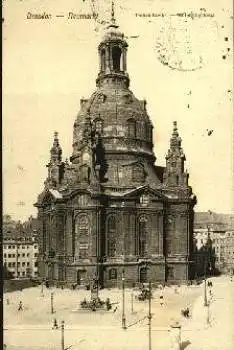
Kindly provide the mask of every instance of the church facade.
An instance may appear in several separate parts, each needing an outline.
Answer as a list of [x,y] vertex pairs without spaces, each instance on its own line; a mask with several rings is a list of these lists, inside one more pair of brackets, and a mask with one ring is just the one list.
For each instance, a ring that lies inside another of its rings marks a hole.
[[194,264],[192,256],[193,242],[193,210],[196,200],[188,183],[188,174],[184,169],[185,156],[182,149],[176,122],[174,122],[165,167],[155,165],[156,158],[153,151],[153,126],[146,109],[146,101],[138,100],[129,88],[130,80],[127,71],[127,42],[113,19],[98,49],[100,65],[95,91],[89,99],[80,99],[80,110],[74,123],[73,136],[73,151],[69,161],[62,161],[62,152],[56,132],[50,154],[50,160],[47,166],[48,174],[43,192],[39,195],[36,204],[40,226],[39,273],[41,277],[60,283],[84,285],[96,278],[103,287],[119,286],[124,271],[126,284],[151,281],[156,283],[165,281],[174,283],[193,279]]

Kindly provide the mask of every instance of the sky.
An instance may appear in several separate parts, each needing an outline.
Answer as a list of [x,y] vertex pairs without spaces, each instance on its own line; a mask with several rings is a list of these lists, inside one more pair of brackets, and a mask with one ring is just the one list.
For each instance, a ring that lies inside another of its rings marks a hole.
[[[189,182],[198,200],[195,210],[228,213],[234,212],[233,93],[233,30],[232,1],[222,0],[222,5],[214,4],[214,0],[182,1],[167,0],[149,1],[118,0],[115,5],[117,22],[127,37],[128,44],[127,69],[131,79],[130,88],[138,99],[147,99],[147,109],[154,126],[154,147],[157,165],[165,165],[165,158],[169,145],[173,121],[177,121],[183,149],[186,156],[186,167],[190,174]],[[91,14],[91,4],[94,3],[100,19],[108,20],[110,12],[110,1],[72,0],[5,0],[3,6],[4,21],[3,26],[3,211],[15,219],[26,220],[31,214],[35,216],[37,212],[34,206],[38,195],[43,189],[43,183],[47,175],[46,165],[49,160],[49,151],[52,145],[54,131],[58,131],[64,158],[69,158],[72,152],[72,142],[73,124],[77,115],[81,97],[89,98],[95,89],[95,82],[98,72],[98,61],[97,46],[103,34],[104,28],[92,19],[69,19],[67,14]],[[49,13],[51,19],[33,19],[31,15]],[[212,17],[187,17],[192,12],[198,14],[205,13],[212,14]],[[178,17],[177,12],[185,12],[186,16]],[[151,17],[142,17],[142,14],[151,14]]]

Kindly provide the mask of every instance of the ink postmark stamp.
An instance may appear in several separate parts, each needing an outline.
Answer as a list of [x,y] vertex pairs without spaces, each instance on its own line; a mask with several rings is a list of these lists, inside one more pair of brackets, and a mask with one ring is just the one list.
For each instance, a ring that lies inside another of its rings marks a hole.
[[[214,31],[215,27],[210,19],[214,14],[204,17],[196,15],[196,13],[190,13],[183,12],[183,13],[169,14],[157,18],[157,32],[155,42],[155,48],[158,60],[164,65],[172,69],[180,71],[194,71],[202,68],[206,63],[208,49],[210,44],[207,38],[211,36],[214,41]],[[210,32],[210,36],[205,36],[204,31],[208,29]]]

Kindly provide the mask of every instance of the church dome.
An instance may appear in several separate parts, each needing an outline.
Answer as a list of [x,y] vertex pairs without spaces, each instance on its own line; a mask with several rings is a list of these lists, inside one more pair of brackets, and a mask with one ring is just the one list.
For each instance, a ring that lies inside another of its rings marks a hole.
[[[159,181],[155,173],[154,163],[156,158],[153,151],[153,146],[152,137],[153,127],[146,109],[146,101],[137,99],[129,88],[130,80],[127,71],[127,49],[128,45],[123,34],[119,30],[113,17],[111,23],[98,47],[99,61],[99,72],[96,81],[96,89],[89,99],[81,99],[80,104],[80,110],[74,123],[73,140],[73,153],[71,158],[72,164],[82,167],[86,161],[88,167],[92,164],[93,137],[95,136],[101,146],[103,154],[105,155],[105,161],[108,166],[108,178],[113,184],[120,183],[119,174],[133,173],[133,168],[136,167],[139,176],[137,182],[143,184],[147,178],[152,180],[159,185]],[[129,184],[132,184],[132,178],[129,174]]]

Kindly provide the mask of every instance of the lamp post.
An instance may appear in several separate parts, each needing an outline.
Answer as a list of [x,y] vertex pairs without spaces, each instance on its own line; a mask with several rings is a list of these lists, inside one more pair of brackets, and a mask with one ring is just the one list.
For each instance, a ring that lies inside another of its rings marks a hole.
[[65,350],[64,341],[64,322],[62,319],[61,324],[61,350]]
[[131,296],[131,312],[133,315],[134,311],[133,306],[133,302],[134,296],[132,291]]
[[152,339],[151,334],[152,336],[151,329],[151,322],[152,318],[151,309],[151,281],[149,281],[149,296],[148,313],[148,319],[149,321],[148,326],[149,326],[148,330],[149,340],[149,348],[147,349],[151,350],[152,348]]
[[207,282],[206,277],[205,275],[204,284],[204,306],[208,307],[206,306],[208,306],[207,299]]
[[125,329],[127,328],[126,325],[125,308],[125,276],[124,274],[125,272],[123,268],[122,273],[122,328]]
[[55,293],[51,292],[51,314],[55,313],[54,312],[54,302],[53,304],[54,300],[54,294]]
[[44,294],[44,290],[43,279],[41,279],[41,296],[45,295]]

